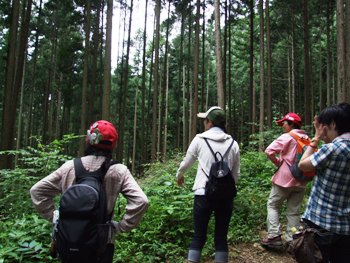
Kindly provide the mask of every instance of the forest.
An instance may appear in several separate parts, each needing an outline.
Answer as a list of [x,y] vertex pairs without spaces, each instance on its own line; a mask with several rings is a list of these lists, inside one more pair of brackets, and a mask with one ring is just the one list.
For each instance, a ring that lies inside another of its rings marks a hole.
[[[106,119],[116,125],[119,137],[114,159],[128,166],[150,197],[152,206],[141,226],[130,236],[121,237],[117,245],[121,252],[115,262],[122,262],[123,256],[134,255],[136,262],[178,262],[179,255],[184,255],[191,226],[191,188],[179,189],[174,186],[174,177],[178,165],[193,137],[204,129],[195,115],[216,104],[226,110],[227,130],[239,143],[242,155],[242,175],[230,239],[231,243],[256,241],[258,231],[264,228],[265,204],[273,168],[261,151],[281,132],[274,122],[288,112],[296,112],[302,117],[304,127],[311,135],[313,116],[325,107],[340,102],[350,102],[350,0],[181,0],[88,0],[62,1],[44,0],[9,0],[0,2],[0,131],[0,223],[0,262],[52,262],[45,255],[49,241],[50,225],[37,216],[30,203],[28,192],[31,185],[54,170],[66,160],[84,154],[86,128],[95,120]],[[111,33],[117,28],[118,36]]]

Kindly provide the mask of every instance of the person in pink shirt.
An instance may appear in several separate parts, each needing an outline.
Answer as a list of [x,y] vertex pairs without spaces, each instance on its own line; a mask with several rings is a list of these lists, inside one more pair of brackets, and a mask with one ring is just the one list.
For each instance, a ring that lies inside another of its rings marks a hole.
[[278,169],[274,174],[272,178],[272,186],[267,204],[267,229],[268,235],[261,240],[261,245],[266,248],[283,248],[281,225],[279,220],[281,207],[286,200],[287,204],[287,208],[286,212],[287,222],[287,227],[285,235],[285,240],[288,244],[292,239],[291,229],[294,227],[298,228],[300,225],[300,218],[299,211],[304,195],[306,187],[306,182],[301,182],[295,179],[291,173],[289,167],[296,161],[297,147],[297,142],[289,133],[291,132],[301,137],[308,137],[305,131],[300,129],[302,121],[299,115],[295,113],[288,113],[281,119],[277,121],[277,125],[282,126],[284,133],[271,143],[265,150],[266,155]]

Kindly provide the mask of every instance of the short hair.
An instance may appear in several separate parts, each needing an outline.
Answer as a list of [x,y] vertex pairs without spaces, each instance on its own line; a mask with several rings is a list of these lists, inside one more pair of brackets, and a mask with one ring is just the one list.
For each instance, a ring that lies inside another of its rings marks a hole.
[[292,121],[288,120],[286,120],[289,126],[293,126],[293,128],[295,128],[300,129],[301,127],[301,125],[299,125],[296,123]]
[[329,125],[333,123],[334,122],[336,126],[336,129],[338,133],[338,135],[342,135],[343,133],[350,132],[350,104],[346,103],[339,103],[341,104],[336,104],[328,107],[322,110],[318,117],[318,122],[322,124]]

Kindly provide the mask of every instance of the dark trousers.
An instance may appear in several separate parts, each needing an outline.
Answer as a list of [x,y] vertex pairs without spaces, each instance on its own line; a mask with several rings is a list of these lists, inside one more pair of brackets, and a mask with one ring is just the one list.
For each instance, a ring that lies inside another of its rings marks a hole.
[[221,251],[226,252],[228,251],[227,238],[228,229],[230,220],[232,215],[233,207],[233,198],[231,199],[218,202],[208,201],[206,197],[207,196],[195,195],[194,202],[193,214],[194,220],[194,235],[192,241],[190,245],[190,250],[197,250],[201,251],[206,241],[208,224],[212,213],[214,213],[215,225],[215,232],[214,236],[215,246],[215,251]]
[[315,235],[315,242],[318,246],[321,252],[323,259],[322,263],[348,263],[350,260],[350,236],[346,235],[339,235],[328,231],[322,228],[308,220],[304,220],[306,224],[310,227],[320,230],[320,232]]

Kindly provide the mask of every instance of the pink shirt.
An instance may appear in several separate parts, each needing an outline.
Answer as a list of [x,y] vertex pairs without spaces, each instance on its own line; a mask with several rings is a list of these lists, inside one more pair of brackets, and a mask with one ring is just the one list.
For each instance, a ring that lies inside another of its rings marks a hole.
[[[279,167],[272,177],[272,182],[277,185],[287,188],[287,187],[300,186],[305,187],[306,183],[300,182],[293,177],[288,167],[296,161],[297,144],[296,140],[288,133],[284,133],[271,143],[265,150],[267,157],[274,163],[276,167]],[[308,137],[304,130],[294,129],[291,131],[301,137]]]

